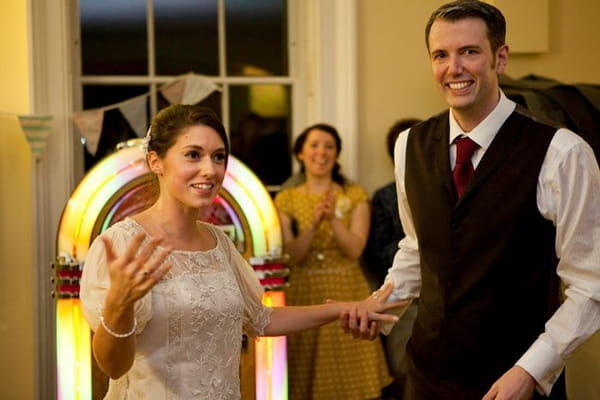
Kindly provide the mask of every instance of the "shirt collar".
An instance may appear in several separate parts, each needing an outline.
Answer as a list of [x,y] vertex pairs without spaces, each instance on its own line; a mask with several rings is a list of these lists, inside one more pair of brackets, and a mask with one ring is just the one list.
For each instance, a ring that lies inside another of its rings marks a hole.
[[450,132],[449,133],[449,144],[452,144],[457,137],[462,135],[467,136],[479,145],[483,150],[487,150],[497,133],[506,120],[515,109],[516,103],[506,97],[502,90],[499,89],[500,93],[500,100],[492,112],[479,124],[467,134],[460,128],[451,111],[449,113]]

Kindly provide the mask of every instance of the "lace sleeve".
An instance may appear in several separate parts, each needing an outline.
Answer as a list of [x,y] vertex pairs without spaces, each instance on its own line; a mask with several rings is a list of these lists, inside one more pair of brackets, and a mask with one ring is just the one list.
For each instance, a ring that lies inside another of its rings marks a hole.
[[223,233],[217,229],[221,238],[227,244],[229,261],[234,272],[241,292],[244,304],[244,317],[243,328],[244,332],[250,336],[259,336],[263,335],[265,327],[269,325],[272,309],[262,304],[263,289],[252,268],[235,247],[232,241]]
[[[99,235],[92,243],[85,259],[80,286],[80,297],[83,314],[92,330],[95,332],[100,323],[100,319],[104,306],[104,301],[108,290],[110,286],[110,279],[107,267],[105,248]],[[123,229],[112,227],[102,234],[106,236],[112,241],[114,250],[116,254],[121,254],[124,252],[133,232],[129,232]],[[149,294],[137,301],[134,308],[135,312],[135,316],[138,322],[137,334],[142,331],[152,315],[151,302],[151,298]]]

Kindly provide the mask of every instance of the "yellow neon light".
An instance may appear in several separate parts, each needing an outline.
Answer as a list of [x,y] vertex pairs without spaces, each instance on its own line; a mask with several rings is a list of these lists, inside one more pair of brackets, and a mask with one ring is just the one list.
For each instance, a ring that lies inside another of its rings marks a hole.
[[79,299],[62,299],[57,302],[57,342],[58,384],[58,398],[62,400],[80,400],[91,399],[91,348],[90,331],[81,313]]
[[[284,400],[288,399],[287,373],[287,340],[285,336],[278,337],[263,337],[256,340],[255,345],[255,355],[256,397],[257,400]],[[265,291],[263,298],[263,304],[270,307],[272,306],[277,307],[285,305],[285,294],[281,291]]]

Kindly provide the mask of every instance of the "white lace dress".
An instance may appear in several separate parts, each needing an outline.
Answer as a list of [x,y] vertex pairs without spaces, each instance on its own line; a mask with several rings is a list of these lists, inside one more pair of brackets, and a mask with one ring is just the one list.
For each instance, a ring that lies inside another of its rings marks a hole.
[[[239,365],[243,332],[251,336],[261,335],[270,320],[271,310],[261,304],[262,289],[253,271],[226,235],[214,226],[205,224],[217,241],[216,248],[206,251],[173,251],[166,260],[174,265],[166,276],[143,298],[135,304],[135,313],[138,323],[135,360],[131,369],[118,380],[111,380],[105,399],[161,399],[196,399],[227,400],[240,398]],[[83,270],[80,295],[84,315],[93,330],[98,327],[106,293],[110,283],[103,244],[97,238],[89,249]],[[139,224],[130,218],[109,227],[103,234],[112,239],[115,252],[121,255],[134,234],[144,230]]]

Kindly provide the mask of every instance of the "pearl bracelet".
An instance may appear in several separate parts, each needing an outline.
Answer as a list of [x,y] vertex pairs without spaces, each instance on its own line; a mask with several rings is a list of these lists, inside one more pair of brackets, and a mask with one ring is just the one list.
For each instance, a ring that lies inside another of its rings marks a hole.
[[118,338],[126,338],[131,336],[136,332],[137,328],[137,320],[134,316],[133,326],[132,329],[128,332],[120,334],[115,332],[109,328],[106,324],[103,316],[101,314],[100,319],[103,329],[112,336]]

